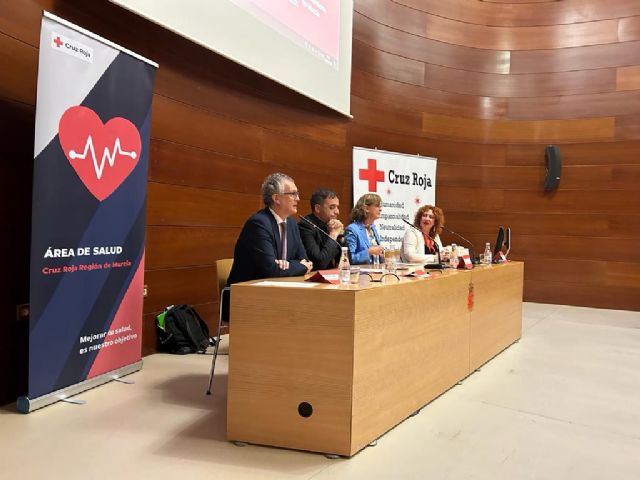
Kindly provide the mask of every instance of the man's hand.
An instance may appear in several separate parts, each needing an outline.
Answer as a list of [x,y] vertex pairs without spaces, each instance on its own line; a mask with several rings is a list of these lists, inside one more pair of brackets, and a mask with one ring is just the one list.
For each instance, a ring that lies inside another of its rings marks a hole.
[[332,219],[327,223],[327,227],[329,235],[335,240],[343,231],[344,230],[343,225],[341,221],[337,219]]
[[384,250],[382,246],[371,246],[370,248],[369,246],[368,253],[370,255],[382,255],[382,254]]
[[277,264],[280,269],[285,270],[289,268],[289,261],[281,259],[275,259],[275,263]]
[[307,268],[307,273],[311,271],[313,267],[313,263],[311,261],[304,259],[299,262]]

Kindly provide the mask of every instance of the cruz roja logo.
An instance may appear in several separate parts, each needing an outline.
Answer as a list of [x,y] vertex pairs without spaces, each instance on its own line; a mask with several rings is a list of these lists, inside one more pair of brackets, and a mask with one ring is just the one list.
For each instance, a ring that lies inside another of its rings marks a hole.
[[415,172],[411,172],[410,174],[399,173],[392,169],[388,173],[388,179],[389,183],[394,184],[409,185],[414,186],[418,186],[425,190],[429,187],[432,187],[432,182],[431,178],[426,175],[428,174],[419,174]]
[[89,63],[93,63],[94,52],[92,48],[76,40],[55,32],[51,32],[51,47],[55,50],[69,55]]

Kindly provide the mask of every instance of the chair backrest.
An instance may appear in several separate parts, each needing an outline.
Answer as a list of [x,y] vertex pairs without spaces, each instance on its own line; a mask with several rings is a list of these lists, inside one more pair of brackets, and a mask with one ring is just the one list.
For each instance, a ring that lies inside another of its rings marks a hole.
[[216,261],[217,276],[218,286],[218,290],[221,291],[226,285],[233,263],[233,258],[228,258],[222,259]]

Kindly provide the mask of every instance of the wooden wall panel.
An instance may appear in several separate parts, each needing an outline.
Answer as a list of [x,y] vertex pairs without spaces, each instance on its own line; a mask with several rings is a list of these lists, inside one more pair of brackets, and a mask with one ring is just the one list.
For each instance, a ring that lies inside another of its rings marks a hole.
[[543,281],[537,280],[524,280],[524,300],[531,302],[576,305],[587,307],[619,309],[628,310],[638,310],[638,296],[640,292],[639,288],[622,288],[617,286],[591,285],[553,281],[548,279]]
[[444,42],[478,48],[497,50],[520,50],[565,48],[578,46],[613,43],[618,41],[618,19],[573,24],[523,27],[486,26],[452,20],[434,15],[428,15],[426,30],[426,37]]
[[[479,166],[455,165],[442,162],[438,162],[437,178],[438,186],[460,186],[482,188],[495,188],[537,190],[542,190],[545,177],[545,165],[543,161],[536,166]],[[591,189],[596,185],[601,189],[622,190],[635,191],[640,181],[640,165],[609,165],[581,166],[566,166],[562,169],[561,184],[563,190],[586,190]]]
[[53,7],[54,0],[30,1],[16,2],[9,0],[1,0],[0,5],[2,13],[0,16],[0,31],[6,35],[20,40],[33,46],[38,45],[40,34],[41,13],[43,9],[50,11]]
[[488,235],[493,243],[498,225],[510,226],[514,234],[514,243],[519,246],[517,237],[521,235],[566,236],[634,238],[640,234],[640,215],[636,214],[602,213],[550,213],[533,209],[529,211],[507,212],[456,211],[449,209],[445,214],[447,226],[455,231],[466,232],[473,235]]
[[163,269],[183,266],[214,265],[217,259],[232,257],[235,243],[241,229],[237,227],[172,226],[171,226],[148,226],[146,233],[146,245],[145,270]]
[[622,116],[617,116],[615,122],[615,135],[617,139],[624,140],[640,139],[640,112],[635,114]]
[[552,213],[573,212],[578,213],[583,212],[606,213],[640,213],[640,202],[630,201],[630,192],[621,190],[600,190],[593,188],[588,190],[561,190],[548,194],[541,192],[534,192],[510,190],[504,192],[505,202],[512,211],[537,210]]
[[192,304],[197,304],[217,301],[218,295],[215,266],[200,266],[152,270],[145,271],[145,282],[148,286],[148,295],[145,299],[144,306],[145,312],[152,312],[161,311],[166,305],[183,303]]
[[479,73],[430,65],[425,70],[424,85],[430,88],[452,92],[473,95],[507,97],[539,97],[612,92],[616,90],[616,69],[603,69],[582,71],[511,75]]
[[[268,135],[263,152],[266,161],[261,162],[244,160],[198,148],[157,140],[151,141],[151,163],[149,179],[161,183],[167,183],[255,195],[260,189],[261,183],[268,174],[277,170],[283,170],[296,179],[302,195],[309,196],[316,183],[339,192],[343,190],[344,175],[349,171],[344,151],[327,148],[293,138]],[[310,172],[314,172],[314,181],[310,182],[306,175]],[[316,173],[317,168],[327,168],[326,173]],[[288,145],[290,149],[278,148],[278,145]]]
[[162,96],[154,95],[152,107],[153,111],[151,134],[153,138],[158,138],[182,144],[193,146],[248,159],[259,160],[261,155],[261,145],[262,131],[260,127],[221,117],[208,112]]
[[[632,238],[601,237],[596,240],[592,237],[569,235],[564,237],[549,235],[542,236],[538,235],[519,235],[517,242],[519,251],[526,252],[527,259],[533,262],[563,260],[593,260],[607,262],[619,262],[621,252],[624,252],[625,261],[635,265],[640,261],[640,250],[634,247],[636,240]],[[576,273],[576,283],[578,276]]]
[[359,124],[373,126],[379,126],[384,125],[385,129],[398,132],[407,133],[413,135],[419,135],[421,128],[421,113],[418,111],[396,108],[392,105],[388,105],[377,102],[366,101],[358,97],[352,96],[351,106],[354,117],[357,115]]
[[573,24],[622,17],[640,15],[640,4],[634,0],[610,0],[606,2],[599,0],[566,0],[540,5],[536,2],[525,2],[512,5],[508,5],[492,2],[460,0],[451,0],[444,2],[437,0],[392,0],[397,3],[415,9],[419,12],[426,12],[447,18],[475,24],[503,26],[531,26],[565,24]]
[[324,175],[350,175],[351,169],[350,163],[351,155],[351,150],[344,145],[335,148],[325,145],[307,141],[294,137],[278,135],[268,131],[264,133],[263,140],[262,160],[273,166],[292,165],[315,172],[319,171]]
[[632,66],[628,67],[622,67],[617,69],[616,88],[618,91],[625,90],[634,90],[636,91],[640,89],[640,66]]
[[510,56],[510,74],[554,72],[588,70],[635,65],[640,64],[640,42],[635,41],[620,43],[577,47],[555,50],[525,50],[512,52]]
[[37,63],[37,50],[26,44],[4,34],[0,33],[0,64],[6,66],[11,64],[12,68],[7,68],[3,67],[2,77],[0,79],[0,97],[29,104],[35,104],[35,94]]
[[531,142],[581,142],[600,139],[605,140],[614,138],[614,129],[617,133],[618,123],[614,118],[609,117],[593,119],[586,119],[514,121],[476,119],[423,113],[422,132],[427,135],[467,140],[502,143]]
[[353,86],[352,91],[353,95],[369,101],[375,101],[407,109],[478,118],[505,118],[509,99],[498,97],[470,95],[454,93],[395,81],[391,78],[385,78],[355,69],[352,76]]
[[356,0],[354,3],[354,11],[362,16],[381,24],[409,33],[419,36],[425,36],[427,22],[430,15],[426,12],[420,11],[412,8],[408,8],[396,2],[384,0]]
[[[608,141],[610,142],[568,144],[564,144],[559,147],[562,159],[563,165],[598,165],[637,164],[640,157],[640,141]],[[521,144],[519,145],[508,145],[506,153],[506,163],[510,165],[535,165],[544,164],[544,145],[531,145]]]
[[626,42],[640,39],[640,16],[628,16],[619,20],[618,33],[618,38],[620,42]]
[[415,137],[381,129],[374,126],[363,126],[355,124],[349,129],[349,143],[354,146],[392,151],[400,151],[427,156],[432,156],[451,163],[496,165],[505,164],[506,149],[505,145],[474,143],[463,143],[447,140]]
[[[506,117],[515,120],[520,120],[545,118],[564,119],[606,117],[632,114],[637,112],[637,105],[640,100],[640,89],[633,90],[629,91],[622,91],[607,93],[543,97],[515,98],[509,98]],[[624,90],[620,86],[618,74],[617,90]]]
[[357,13],[357,10],[354,14],[353,35],[355,39],[380,50],[400,56],[432,64],[467,70],[491,73],[508,73],[510,52],[506,51],[496,51],[453,45],[424,38],[385,26]]
[[[599,238],[603,236],[614,238],[637,238],[640,228],[637,223],[640,208],[630,198],[631,192],[621,190],[599,191],[567,191],[549,195],[540,192],[521,190],[478,189],[461,187],[448,187],[444,186],[438,189],[438,205],[446,205],[445,214],[453,229],[461,233],[479,231],[494,232],[498,225],[507,225],[514,224],[518,232],[535,233],[535,228],[540,225],[542,235],[548,235],[552,232],[566,232],[567,236],[574,235],[582,235]],[[585,230],[584,225],[592,227],[592,234]],[[456,229],[458,221],[462,223],[463,227]],[[488,228],[493,218],[494,229]],[[530,221],[533,226],[528,228],[525,223]],[[469,204],[474,206],[469,214]],[[574,207],[581,201],[580,208]]]
[[424,79],[425,64],[423,62],[395,55],[372,47],[354,38],[352,49],[353,57],[352,61],[353,75],[357,74],[362,71],[371,73],[389,79],[408,84],[419,85],[423,85]]
[[258,161],[241,161],[236,157],[222,154],[206,149],[180,144],[165,140],[153,139],[150,144],[150,156],[149,181],[204,188],[240,193],[253,194],[259,189],[262,178],[267,175],[270,170],[270,166]]
[[216,226],[231,226],[238,227],[242,225],[249,214],[258,210],[262,204],[259,192],[252,194],[244,194],[227,192],[191,187],[162,184],[150,182],[148,188],[147,225]]
[[206,76],[183,68],[179,71],[168,66],[159,70],[155,90],[158,94],[184,102],[228,118],[241,118],[243,122],[294,135],[306,136],[318,141],[323,141],[334,145],[344,144],[345,130],[344,126],[345,120],[341,118],[329,118],[322,125],[318,125],[318,118],[307,112],[273,104],[268,100],[257,95],[238,93],[230,85],[215,89],[209,88],[202,88],[202,83],[210,79]]

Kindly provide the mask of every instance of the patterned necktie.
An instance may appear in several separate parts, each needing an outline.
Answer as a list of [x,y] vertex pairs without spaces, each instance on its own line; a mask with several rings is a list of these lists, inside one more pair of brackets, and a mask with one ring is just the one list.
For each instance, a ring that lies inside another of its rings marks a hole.
[[281,241],[282,259],[285,260],[287,259],[287,238],[286,221],[281,223],[280,222]]

